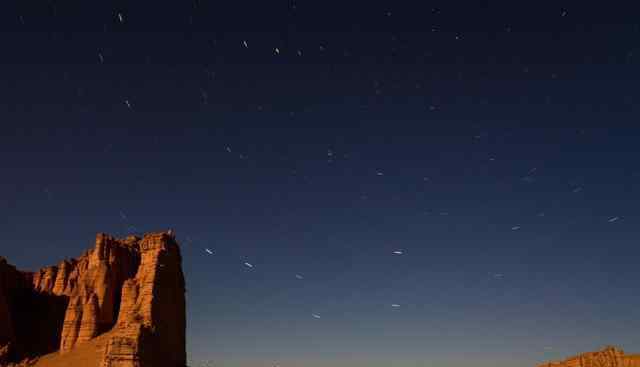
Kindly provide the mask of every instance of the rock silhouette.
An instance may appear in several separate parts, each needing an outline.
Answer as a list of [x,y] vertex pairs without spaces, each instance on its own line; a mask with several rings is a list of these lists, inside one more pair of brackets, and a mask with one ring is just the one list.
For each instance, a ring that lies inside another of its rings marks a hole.
[[134,236],[119,240],[100,232],[96,238],[95,247],[76,259],[65,260],[55,266],[47,267],[33,273],[19,271],[0,257],[0,366],[25,365],[41,366],[134,367],[156,366],[181,367],[186,366],[185,337],[186,320],[185,309],[185,289],[180,250],[172,233],[146,233],[142,238]]
[[609,345],[602,350],[594,352],[587,352],[567,359],[563,361],[543,363],[537,367],[640,367],[640,355],[625,355],[623,350]]

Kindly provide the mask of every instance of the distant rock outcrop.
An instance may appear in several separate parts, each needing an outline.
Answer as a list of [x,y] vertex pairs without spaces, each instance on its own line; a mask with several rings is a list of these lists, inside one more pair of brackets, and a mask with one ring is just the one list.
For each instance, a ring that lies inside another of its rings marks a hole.
[[538,366],[539,367],[640,367],[640,355],[625,355],[622,349],[610,346],[600,351],[584,353],[567,359],[563,361],[545,363]]
[[[0,366],[35,359],[55,351],[64,360],[73,360],[73,354],[82,349],[78,347],[100,337],[99,349],[90,349],[101,356],[89,356],[81,360],[96,360],[95,367],[138,367],[153,366],[182,367],[186,366],[185,337],[186,320],[185,311],[185,289],[180,250],[173,235],[164,232],[147,234],[142,237],[130,236],[122,240],[103,234],[97,234],[95,247],[76,259],[65,260],[56,266],[47,267],[33,273],[19,271],[0,257]],[[53,363],[36,362],[36,366],[57,365]],[[56,357],[50,357],[41,360],[55,361]]]

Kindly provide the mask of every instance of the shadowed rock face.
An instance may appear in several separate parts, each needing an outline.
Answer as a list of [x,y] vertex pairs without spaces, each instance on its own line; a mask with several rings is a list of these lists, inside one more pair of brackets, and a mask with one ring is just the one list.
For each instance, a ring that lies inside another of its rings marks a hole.
[[55,266],[44,268],[34,273],[20,272],[0,257],[0,366],[57,351],[63,354],[74,353],[76,347],[106,333],[108,340],[102,353],[100,367],[186,366],[185,341],[185,292],[180,251],[174,237],[167,233],[150,233],[141,238],[132,236],[119,240],[104,234],[97,234],[95,247],[76,259],[66,260]]
[[563,361],[551,362],[540,365],[537,367],[640,367],[640,355],[625,355],[622,349],[614,347],[607,347],[600,351],[584,353],[567,359]]
[[7,263],[5,259],[0,257],[0,364],[5,363],[13,359],[16,348],[16,343],[15,324],[17,320],[13,319],[12,305],[11,300],[13,295],[22,288],[26,286],[26,279],[12,266]]

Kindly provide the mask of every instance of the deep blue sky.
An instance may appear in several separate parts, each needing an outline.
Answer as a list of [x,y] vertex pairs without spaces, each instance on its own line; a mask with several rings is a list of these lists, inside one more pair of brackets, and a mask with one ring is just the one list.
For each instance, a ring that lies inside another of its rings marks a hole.
[[79,254],[92,245],[96,231],[119,235],[174,228],[182,245],[187,282],[189,359],[196,365],[210,359],[218,367],[307,366],[460,366],[523,367],[612,344],[640,353],[639,232],[640,168],[638,89],[640,55],[638,9],[563,1],[550,4],[501,4],[490,2],[399,4],[395,2],[204,2],[50,2],[1,5],[0,132],[0,253],[21,268],[33,270]]

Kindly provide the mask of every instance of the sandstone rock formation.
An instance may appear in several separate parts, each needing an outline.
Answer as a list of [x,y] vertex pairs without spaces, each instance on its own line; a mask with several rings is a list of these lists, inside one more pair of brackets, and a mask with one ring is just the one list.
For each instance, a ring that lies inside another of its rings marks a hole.
[[[60,365],[70,365],[68,361],[78,360],[88,367],[136,367],[153,366],[182,367],[186,366],[185,337],[185,290],[180,251],[174,237],[168,233],[150,233],[141,238],[132,236],[120,240],[104,234],[97,234],[95,247],[76,259],[66,260],[55,266],[47,267],[33,273],[19,271],[0,257],[0,367],[19,362],[36,358],[55,351],[56,356],[48,356],[34,365],[39,366],[57,365],[54,361],[61,360]],[[81,352],[100,356],[75,356]]]
[[640,355],[625,355],[622,349],[610,346],[600,351],[584,353],[567,359],[563,361],[555,362],[551,362],[539,365],[538,367],[640,367]]

